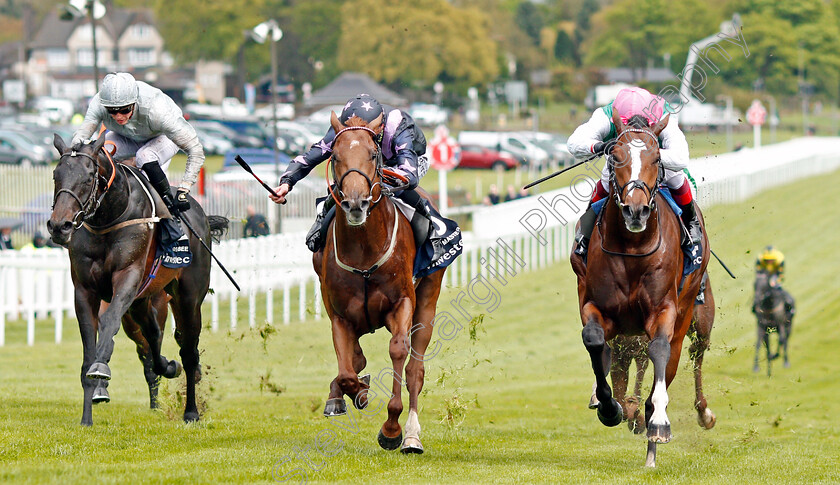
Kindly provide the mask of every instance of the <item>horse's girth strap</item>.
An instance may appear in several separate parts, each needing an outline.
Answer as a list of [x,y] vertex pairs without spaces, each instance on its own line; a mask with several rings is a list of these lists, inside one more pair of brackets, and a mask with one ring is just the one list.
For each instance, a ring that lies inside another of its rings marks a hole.
[[83,223],[83,226],[87,231],[97,235],[102,235],[128,226],[142,224],[151,224],[159,222],[161,219],[158,217],[150,217],[148,218],[136,219],[125,221],[101,230],[95,229],[86,223]]

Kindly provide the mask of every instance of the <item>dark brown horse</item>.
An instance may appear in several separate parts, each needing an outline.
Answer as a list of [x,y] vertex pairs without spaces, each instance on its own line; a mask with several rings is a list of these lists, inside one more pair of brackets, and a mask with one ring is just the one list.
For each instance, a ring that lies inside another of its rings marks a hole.
[[[614,397],[622,406],[629,429],[637,434],[645,432],[645,418],[640,409],[642,384],[648,364],[647,346],[650,340],[645,336],[618,335],[609,343],[612,353],[612,362],[610,370]],[[692,361],[695,381],[695,397],[694,406],[697,413],[698,424],[705,429],[712,429],[716,422],[716,417],[707,404],[702,385],[702,367],[705,351],[709,349],[711,333],[715,316],[714,297],[708,276],[703,294],[704,303],[695,305],[692,323],[687,334],[691,341],[689,355]],[[635,386],[632,393],[627,395],[629,380],[629,370],[632,362],[636,364]],[[596,384],[590,399],[590,408],[597,409],[598,402],[595,392]]]
[[[148,278],[154,261],[157,237],[155,227],[161,216],[169,216],[168,212],[156,193],[135,169],[115,164],[102,149],[106,137],[102,136],[94,143],[71,148],[56,134],[54,145],[62,156],[54,171],[55,190],[53,211],[48,226],[52,239],[68,248],[75,291],[75,307],[84,350],[81,378],[84,393],[82,425],[92,425],[92,402],[109,400],[103,381],[112,377],[108,364],[113,353],[114,339],[122,320],[127,333],[135,341],[144,367],[153,405],[156,389],[157,376],[175,377],[181,365],[160,355],[162,333],[167,315],[167,304],[171,304],[176,322],[175,336],[186,373],[187,391],[184,419],[191,422],[199,419],[195,398],[195,383],[200,377],[198,343],[201,326],[201,304],[209,287],[210,255],[201,249],[195,235],[190,236],[190,246],[195,250],[189,267],[177,269],[160,268],[155,278]],[[216,216],[207,217],[193,199],[190,210],[184,213],[201,237],[209,244],[208,235],[220,235],[227,228],[227,219]]]
[[[354,116],[343,125],[333,112],[331,122],[336,134],[332,153],[333,176],[337,186],[333,194],[339,208],[327,234],[325,248],[313,256],[314,268],[320,279],[324,304],[331,320],[333,341],[338,362],[338,376],[332,381],[324,415],[333,416],[346,414],[345,395],[350,396],[356,409],[364,409],[373,401],[380,403],[364,413],[372,414],[380,409],[382,401],[375,397],[377,387],[389,394],[387,406],[388,416],[378,435],[379,446],[390,451],[401,446],[404,453],[422,453],[418,407],[418,398],[424,382],[423,356],[432,336],[434,317],[444,271],[438,271],[413,283],[412,270],[416,251],[411,226],[383,190],[382,153],[375,140],[383,128],[381,116],[369,124]],[[359,337],[384,326],[390,331],[389,353],[394,369],[383,369],[375,380],[377,386],[370,385],[369,375],[359,379],[358,374],[366,367],[366,359],[359,343]],[[404,383],[409,391],[409,411],[403,443],[401,427],[398,420],[403,409],[401,390]],[[389,392],[387,383],[378,382],[384,377],[393,382]]]
[[667,390],[677,371],[683,341],[692,321],[695,298],[698,294],[709,255],[708,241],[704,233],[702,264],[681,283],[684,256],[680,246],[682,228],[658,189],[661,174],[658,138],[668,121],[669,115],[651,128],[642,117],[632,117],[627,127],[614,111],[613,120],[617,134],[617,144],[610,158],[610,195],[601,213],[601,219],[592,237],[586,266],[578,256],[572,254],[571,261],[578,278],[579,305],[583,326],[583,342],[589,353],[596,379],[597,412],[602,424],[617,426],[623,419],[623,407],[614,399],[606,377],[611,361],[611,351],[606,342],[619,335],[645,335],[649,338],[648,355],[654,366],[654,384],[645,406],[645,419],[649,444],[646,465],[655,466],[656,443],[667,443],[671,438],[670,422],[666,413],[668,399]]
[[[759,353],[762,343],[765,348],[767,359],[767,375],[771,377],[771,362],[784,353],[784,368],[790,367],[788,351],[788,342],[792,329],[792,317],[795,303],[792,296],[782,288],[777,275],[771,275],[764,271],[758,271],[754,284],[754,303],[753,308],[757,318],[757,338],[753,371],[759,372]],[[776,353],[771,353],[770,336],[773,332],[778,332],[778,343]]]

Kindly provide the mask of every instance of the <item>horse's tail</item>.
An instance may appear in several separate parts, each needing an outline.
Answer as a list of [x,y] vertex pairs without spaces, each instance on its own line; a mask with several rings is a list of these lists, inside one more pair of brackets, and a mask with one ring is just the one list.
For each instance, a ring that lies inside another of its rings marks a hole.
[[208,221],[210,229],[210,235],[214,241],[219,242],[221,237],[226,233],[229,228],[229,219],[225,217],[216,215],[208,215]]

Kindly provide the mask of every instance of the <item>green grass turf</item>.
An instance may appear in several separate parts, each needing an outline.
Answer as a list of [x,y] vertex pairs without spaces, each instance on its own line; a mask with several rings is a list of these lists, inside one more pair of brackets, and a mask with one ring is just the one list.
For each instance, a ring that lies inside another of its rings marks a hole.
[[[427,363],[426,385],[420,401],[425,455],[412,457],[379,449],[375,437],[386,413],[357,417],[357,428],[346,428],[348,417],[328,421],[321,413],[336,366],[327,321],[249,330],[203,332],[201,346],[206,375],[199,392],[209,406],[198,424],[180,423],[174,382],[166,382],[163,400],[167,411],[149,411],[145,386],[132,344],[120,332],[112,361],[111,403],[95,406],[93,428],[80,428],[81,398],[79,375],[81,348],[70,322],[62,345],[40,340],[33,348],[14,342],[0,349],[0,464],[0,481],[14,483],[272,483],[275,464],[291,456],[276,469],[294,484],[302,477],[293,470],[305,470],[308,481],[319,483],[838,483],[838,405],[837,316],[840,309],[836,280],[840,219],[837,196],[829,189],[840,182],[840,171],[765,192],[743,203],[710,208],[705,212],[713,248],[739,277],[731,281],[715,261],[709,264],[717,302],[717,319],[705,365],[705,392],[718,421],[713,431],[698,428],[693,407],[693,382],[685,353],[671,390],[668,411],[675,438],[659,448],[657,469],[644,469],[645,438],[632,435],[624,425],[606,429],[587,406],[593,375],[581,339],[574,278],[568,263],[514,277],[500,291],[498,309],[474,305],[467,310],[484,319],[467,325]],[[751,372],[756,325],[750,312],[752,267],[756,252],[771,242],[787,254],[786,288],[797,298],[798,309],[790,347],[792,367],[786,370],[776,360],[772,378]],[[362,338],[370,373],[389,367],[386,331]],[[337,453],[326,458],[313,452],[320,432],[332,434]],[[459,288],[451,288],[440,299],[439,310],[448,310]],[[178,354],[173,339],[167,334],[163,352],[172,359]]]

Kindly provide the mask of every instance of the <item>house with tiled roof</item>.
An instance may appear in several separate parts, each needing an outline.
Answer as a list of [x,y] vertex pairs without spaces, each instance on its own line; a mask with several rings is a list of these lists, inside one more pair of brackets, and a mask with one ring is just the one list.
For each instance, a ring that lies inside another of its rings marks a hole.
[[[33,37],[29,45],[29,54],[26,69],[27,89],[30,96],[46,95],[74,99],[86,98],[96,93],[93,77],[93,31],[90,19],[86,17],[69,20],[63,20],[54,12],[46,15],[40,28]],[[153,67],[168,67],[173,63],[164,50],[164,41],[157,28],[153,12],[148,9],[124,9],[112,7],[96,23],[97,58],[100,78],[110,71],[125,71],[136,72]]]

